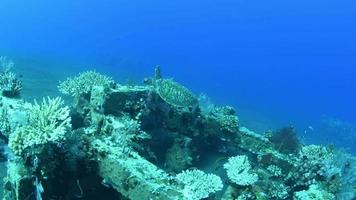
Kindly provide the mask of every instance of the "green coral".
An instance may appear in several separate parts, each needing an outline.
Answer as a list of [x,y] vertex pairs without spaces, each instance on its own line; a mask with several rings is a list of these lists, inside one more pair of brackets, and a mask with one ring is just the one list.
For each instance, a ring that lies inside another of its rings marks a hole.
[[181,107],[187,107],[194,106],[198,105],[198,101],[195,95],[185,87],[169,79],[159,79],[157,80],[156,81],[156,88],[157,92],[162,99],[168,103],[174,106]]
[[198,200],[209,197],[210,194],[222,190],[223,186],[223,184],[219,176],[217,176],[213,174],[207,174],[200,170],[187,170],[182,172],[176,176],[176,180],[184,185],[183,193],[184,197],[183,199],[190,200]]
[[42,103],[38,104],[35,100],[35,104],[28,104],[27,113],[27,123],[25,126],[19,127],[12,133],[10,134],[9,141],[9,145],[16,155],[21,156],[26,152],[24,151],[34,146],[43,145],[49,143],[53,143],[57,144],[64,140],[66,132],[70,129],[71,123],[69,113],[69,108],[66,106],[62,107],[64,103],[62,99],[58,97],[53,99],[48,97],[43,99]]
[[243,155],[244,156],[237,156],[229,158],[228,162],[224,164],[224,167],[227,171],[227,175],[229,179],[237,185],[246,186],[254,184],[258,179],[258,175],[252,172],[251,171],[251,166],[250,164],[247,156]]
[[105,88],[111,87],[111,86],[115,85],[115,83],[113,79],[107,76],[98,73],[94,71],[85,71],[87,72],[80,73],[79,76],[73,78],[69,78],[65,81],[61,82],[58,87],[60,92],[76,97],[81,95],[90,93],[93,87],[96,86],[101,86]]

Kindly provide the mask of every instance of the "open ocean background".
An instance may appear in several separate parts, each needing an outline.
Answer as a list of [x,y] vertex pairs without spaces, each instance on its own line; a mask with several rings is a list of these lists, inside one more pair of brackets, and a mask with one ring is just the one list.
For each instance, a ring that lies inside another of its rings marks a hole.
[[139,1],[127,0],[64,0],[60,1],[38,0],[0,0],[0,55],[7,56],[15,61],[18,73],[23,75],[24,87],[23,97],[27,99],[58,95],[56,87],[59,81],[85,70],[92,69],[112,76],[121,83],[141,83],[144,77],[151,76],[155,65],[161,65],[164,77],[172,77],[198,94],[205,93],[217,104],[227,104],[235,107],[243,125],[259,132],[292,124],[296,127],[302,142],[321,144],[333,144],[356,154],[356,0],[292,0],[288,1],[282,0],[203,0],[180,1],[144,0]]

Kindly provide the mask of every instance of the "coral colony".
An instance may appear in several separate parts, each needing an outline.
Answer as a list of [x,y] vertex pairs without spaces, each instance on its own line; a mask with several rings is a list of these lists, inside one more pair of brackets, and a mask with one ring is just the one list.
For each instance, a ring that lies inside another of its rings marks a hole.
[[2,93],[0,100],[0,130],[4,146],[11,148],[6,152],[8,160],[7,176],[4,181],[4,200],[49,199],[106,199],[159,200],[197,200],[201,199],[246,200],[288,199],[307,200],[353,199],[355,194],[356,161],[354,157],[330,147],[300,144],[291,126],[272,132],[258,134],[239,124],[234,108],[227,106],[216,106],[206,102],[206,97],[200,98],[180,84],[162,76],[158,67],[154,76],[145,80],[143,85],[121,85],[111,78],[93,71],[88,71],[63,81],[58,86],[60,92],[74,100],[71,106],[66,105],[61,97],[52,98],[48,97],[32,102],[25,102],[20,95],[22,84],[11,70],[14,64],[5,57],[1,57],[0,89]]

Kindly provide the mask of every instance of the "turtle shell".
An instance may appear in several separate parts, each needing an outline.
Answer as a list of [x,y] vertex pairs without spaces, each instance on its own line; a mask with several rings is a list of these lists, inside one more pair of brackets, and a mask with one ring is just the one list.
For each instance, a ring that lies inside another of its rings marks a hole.
[[172,106],[185,107],[195,106],[199,103],[195,95],[189,90],[185,87],[174,81],[170,79],[160,79],[156,80],[156,90],[160,97],[169,104],[174,105]]

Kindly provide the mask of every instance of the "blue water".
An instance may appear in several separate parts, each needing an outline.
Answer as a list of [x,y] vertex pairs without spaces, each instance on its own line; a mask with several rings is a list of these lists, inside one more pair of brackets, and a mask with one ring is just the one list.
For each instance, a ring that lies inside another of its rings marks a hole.
[[37,0],[2,0],[0,4],[0,54],[9,56],[15,60],[20,57],[54,62],[54,67],[67,66],[70,62],[82,67],[95,67],[100,71],[104,71],[122,81],[137,81],[152,74],[153,66],[161,64],[164,76],[171,77],[190,88],[197,93],[207,93],[216,104],[230,104],[236,108],[242,124],[261,132],[269,128],[273,129],[293,123],[296,127],[303,142],[322,143],[331,143],[356,153],[356,137],[356,0],[293,0],[289,1],[281,0],[264,1],[260,0],[214,0],[172,1],[93,0],[59,1]]

